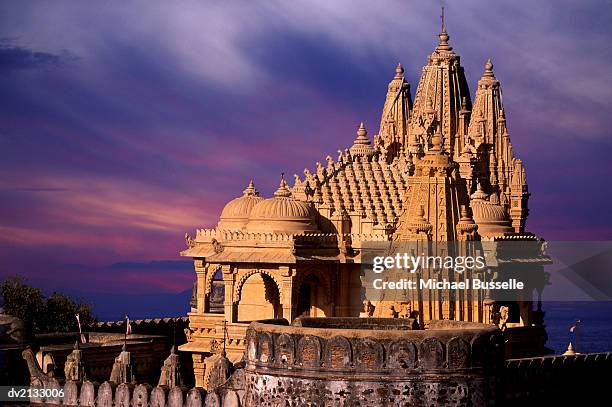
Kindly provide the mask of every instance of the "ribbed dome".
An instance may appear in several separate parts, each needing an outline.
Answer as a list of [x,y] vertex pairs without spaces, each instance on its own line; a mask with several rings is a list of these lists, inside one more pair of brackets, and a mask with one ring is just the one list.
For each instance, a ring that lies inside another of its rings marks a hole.
[[249,221],[246,227],[248,231],[259,232],[275,232],[298,233],[317,230],[314,210],[309,203],[293,198],[291,191],[283,178],[278,189],[272,198],[266,199],[256,204],[251,211]]
[[221,213],[219,222],[217,227],[220,229],[235,230],[243,229],[247,225],[251,211],[255,205],[265,200],[261,197],[255,188],[252,179],[247,187],[243,192],[243,196],[233,199],[226,204]]
[[478,233],[484,237],[492,237],[499,236],[510,233],[514,231],[512,227],[506,210],[501,206],[482,199],[473,199],[470,205],[472,209],[474,220],[478,226]]

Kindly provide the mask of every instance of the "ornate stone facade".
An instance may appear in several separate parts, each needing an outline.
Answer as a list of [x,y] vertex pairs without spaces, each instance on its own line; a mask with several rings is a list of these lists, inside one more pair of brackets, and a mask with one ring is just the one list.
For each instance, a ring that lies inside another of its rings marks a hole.
[[[494,76],[492,63],[487,61],[473,104],[459,56],[449,44],[449,36],[443,24],[437,47],[429,56],[417,87],[413,103],[402,65],[398,65],[388,87],[379,129],[372,143],[362,122],[351,147],[339,151],[335,159],[330,154],[312,170],[305,169],[303,176],[295,175],[292,188],[283,178],[273,198],[260,197],[252,180],[241,196],[226,204],[215,229],[197,229],[195,237],[186,236],[187,248],[181,255],[193,258],[196,272],[195,306],[189,315],[188,342],[179,350],[192,352],[197,386],[203,386],[207,360],[224,345],[229,359],[235,362],[242,358],[248,322],[281,317],[291,321],[300,316],[350,317],[363,313],[377,317],[416,317],[423,328],[433,320],[443,318],[474,322],[495,322],[500,305],[482,295],[450,306],[446,301],[432,307],[427,292],[413,304],[404,302],[372,303],[364,311],[359,268],[364,245],[370,242],[418,240],[431,241],[538,240],[525,230],[529,196],[523,164],[514,154],[506,126],[499,81]],[[539,326],[538,350],[543,348],[541,309],[533,310],[532,298],[525,298],[510,307],[507,327]],[[542,273],[547,256],[531,259],[529,273]]]

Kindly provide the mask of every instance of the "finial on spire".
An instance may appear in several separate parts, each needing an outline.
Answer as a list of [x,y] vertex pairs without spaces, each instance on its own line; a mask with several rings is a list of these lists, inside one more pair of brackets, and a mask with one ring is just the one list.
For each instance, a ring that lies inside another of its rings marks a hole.
[[357,132],[358,137],[359,136],[367,136],[367,132],[365,126],[363,122],[361,122]]
[[259,193],[255,187],[254,188],[254,183],[252,179],[251,179],[247,187],[243,192],[243,196],[259,196]]
[[282,172],[281,175],[281,180],[279,186],[279,188],[274,192],[274,196],[277,197],[291,197],[292,193],[288,186],[288,185],[284,178],[284,172]]
[[446,33],[445,21],[444,6],[442,6],[441,9],[441,32]]
[[441,31],[439,35],[439,43],[436,49],[438,51],[451,51],[452,47],[448,45],[449,36],[446,29],[445,20],[444,8],[442,5],[441,22]]
[[404,76],[404,69],[401,64],[402,63],[398,63],[398,64],[395,71],[395,78],[403,78]]
[[483,75],[483,77],[489,77],[494,78],[493,67],[494,66],[490,57],[486,62],[485,65],[485,71]]

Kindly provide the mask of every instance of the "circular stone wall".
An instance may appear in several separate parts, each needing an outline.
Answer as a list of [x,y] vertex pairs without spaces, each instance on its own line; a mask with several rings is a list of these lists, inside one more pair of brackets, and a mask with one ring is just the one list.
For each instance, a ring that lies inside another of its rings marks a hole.
[[497,372],[503,363],[502,334],[495,326],[476,323],[448,321],[432,321],[428,330],[416,330],[411,320],[375,318],[299,318],[291,325],[277,325],[270,321],[252,323],[246,333],[245,405],[286,405],[298,405],[412,405],[477,406],[494,404]]

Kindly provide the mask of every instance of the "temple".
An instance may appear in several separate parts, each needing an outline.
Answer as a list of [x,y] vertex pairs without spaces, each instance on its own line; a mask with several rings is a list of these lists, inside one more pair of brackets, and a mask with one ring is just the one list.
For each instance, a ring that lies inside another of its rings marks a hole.
[[[398,64],[387,90],[378,133],[371,139],[363,122],[359,125],[352,145],[327,156],[312,169],[295,176],[291,186],[283,176],[273,197],[261,197],[252,180],[241,195],[225,204],[215,229],[197,229],[195,237],[186,234],[187,249],[180,254],[194,259],[196,278],[186,343],[179,350],[192,352],[196,386],[206,387],[213,365],[211,357],[224,350],[231,361],[243,358],[247,328],[251,321],[284,318],[290,322],[299,317],[414,317],[423,328],[439,319],[503,325],[508,343],[517,345],[507,351],[512,356],[534,356],[542,352],[546,338],[543,326],[543,313],[532,297],[509,303],[499,303],[486,295],[433,302],[436,293],[425,293],[409,301],[385,300],[364,305],[360,276],[363,249],[370,242],[435,241],[538,241],[537,237],[526,231],[529,193],[523,163],[514,154],[506,124],[500,85],[490,60],[486,61],[472,101],[460,59],[449,43],[449,35],[443,22],[437,46],[428,57],[413,98],[402,66]],[[546,255],[535,254],[529,261],[520,264],[524,272],[542,275]]]

